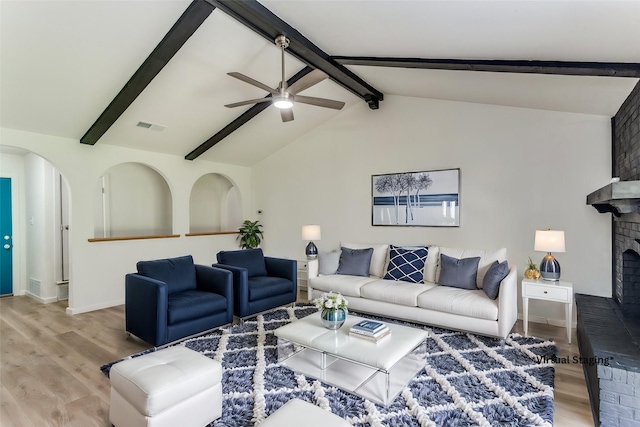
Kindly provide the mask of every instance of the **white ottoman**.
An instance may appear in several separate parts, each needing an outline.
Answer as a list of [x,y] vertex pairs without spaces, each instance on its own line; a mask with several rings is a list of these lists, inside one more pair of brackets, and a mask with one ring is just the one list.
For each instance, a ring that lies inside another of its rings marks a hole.
[[213,360],[197,352],[181,346],[164,349],[120,362],[112,366],[110,372],[111,390],[110,421],[115,427],[203,427],[221,416],[222,410],[222,368],[219,362]]
[[261,427],[352,427],[350,423],[336,415],[322,409],[317,406],[296,398],[294,398],[285,404],[258,425]]

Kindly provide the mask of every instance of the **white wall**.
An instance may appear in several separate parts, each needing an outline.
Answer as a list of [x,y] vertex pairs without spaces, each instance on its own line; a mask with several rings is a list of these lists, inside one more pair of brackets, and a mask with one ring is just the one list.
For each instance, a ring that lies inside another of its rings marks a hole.
[[18,294],[23,293],[26,288],[27,278],[27,270],[26,261],[27,257],[25,241],[26,237],[26,226],[25,215],[20,213],[26,212],[25,169],[25,157],[21,155],[7,154],[0,154],[0,176],[4,177],[11,178],[12,194],[12,219],[13,249],[12,263],[13,265],[13,293]]
[[26,223],[26,237],[25,244],[27,249],[27,285],[32,279],[40,283],[40,290],[27,288],[25,290],[41,301],[46,302],[56,301],[55,252],[55,183],[56,171],[52,164],[41,157],[33,154],[27,154],[25,158]]
[[[62,173],[69,185],[71,205],[70,214],[70,262],[69,313],[78,313],[124,303],[124,275],[135,270],[135,263],[140,260],[192,254],[196,262],[207,264],[215,262],[215,255],[219,250],[236,248],[235,235],[184,237],[189,231],[189,197],[193,184],[202,176],[209,173],[222,174],[234,183],[241,195],[244,216],[250,218],[250,169],[200,160],[188,161],[181,157],[98,144],[91,146],[83,145],[76,140],[1,128],[0,139],[2,145],[24,148],[48,160]],[[124,162],[136,162],[148,165],[160,173],[166,180],[171,192],[173,204],[173,234],[181,234],[180,238],[106,242],[87,242],[94,234],[94,190],[99,177],[111,167]],[[28,247],[21,257],[26,259],[33,248]],[[21,279],[23,290],[26,285],[25,279]]]
[[[566,253],[556,255],[562,267],[562,278],[574,283],[575,291],[594,295],[611,296],[611,218],[586,205],[586,195],[609,182],[611,161],[610,122],[607,117],[393,96],[386,96],[378,111],[372,111],[363,103],[343,112],[330,122],[305,135],[255,166],[252,174],[254,209],[264,211],[259,218],[264,225],[265,237],[263,248],[271,254],[303,259],[305,242],[300,239],[301,225],[321,224],[322,240],[316,243],[321,251],[337,248],[340,241],[403,244],[420,244],[489,249],[507,247],[510,262],[518,265],[520,279],[529,255],[538,264],[544,254],[533,251],[534,230],[548,228],[566,230]],[[371,222],[371,174],[446,169],[461,168],[461,226],[457,228],[429,227],[372,227]],[[534,318],[564,319],[562,305],[531,301],[530,316]]]

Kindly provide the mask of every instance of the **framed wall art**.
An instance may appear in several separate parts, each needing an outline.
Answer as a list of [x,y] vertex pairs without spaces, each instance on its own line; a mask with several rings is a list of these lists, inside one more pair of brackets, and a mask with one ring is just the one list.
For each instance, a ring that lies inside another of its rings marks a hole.
[[441,226],[456,227],[460,225],[460,169],[454,169],[372,175],[371,191],[372,197],[372,226]]

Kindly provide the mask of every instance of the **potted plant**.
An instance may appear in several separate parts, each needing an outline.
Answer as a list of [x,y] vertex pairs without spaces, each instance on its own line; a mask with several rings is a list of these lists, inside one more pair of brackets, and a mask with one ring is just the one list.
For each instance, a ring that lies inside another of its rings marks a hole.
[[261,230],[262,225],[257,221],[245,220],[242,225],[239,229],[239,234],[237,238],[240,242],[240,248],[244,249],[248,249],[257,248],[260,244],[263,238],[263,234]]
[[537,267],[535,263],[534,264],[530,257],[528,259],[527,268],[524,272],[524,277],[527,279],[533,279],[538,280],[540,277],[540,272]]

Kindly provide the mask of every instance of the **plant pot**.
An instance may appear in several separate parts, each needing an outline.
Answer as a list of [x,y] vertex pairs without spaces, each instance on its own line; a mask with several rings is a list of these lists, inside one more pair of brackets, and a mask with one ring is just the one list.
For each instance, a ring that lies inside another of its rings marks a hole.
[[347,311],[346,309],[341,309],[323,309],[321,312],[321,316],[324,326],[328,329],[332,330],[336,330],[340,328],[344,323],[346,319]]
[[536,280],[540,278],[540,271],[536,269],[526,269],[524,273],[524,277],[527,279],[532,279]]

